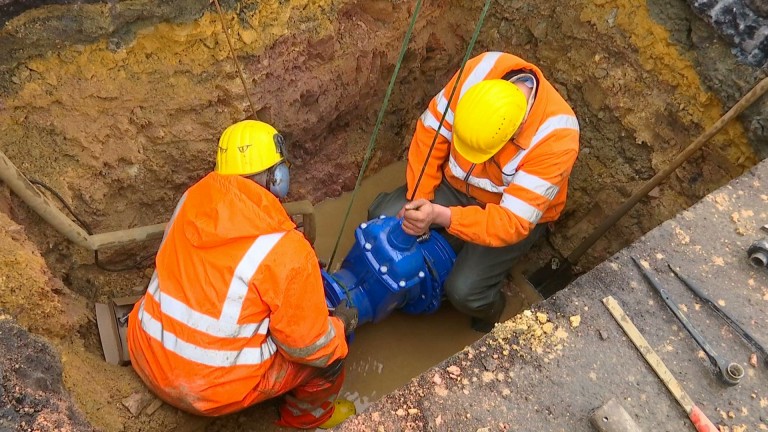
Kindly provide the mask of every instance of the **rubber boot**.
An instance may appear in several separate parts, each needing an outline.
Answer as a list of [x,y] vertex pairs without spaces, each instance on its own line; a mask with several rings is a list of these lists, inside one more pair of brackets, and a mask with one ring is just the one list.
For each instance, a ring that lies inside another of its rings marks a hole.
[[506,296],[501,292],[490,312],[484,317],[471,317],[471,328],[476,331],[483,333],[489,333],[494,328],[495,324],[499,322],[506,305]]
[[345,399],[337,399],[334,403],[334,410],[332,416],[318,427],[322,429],[329,429],[338,425],[348,418],[356,414],[356,408],[353,402]]

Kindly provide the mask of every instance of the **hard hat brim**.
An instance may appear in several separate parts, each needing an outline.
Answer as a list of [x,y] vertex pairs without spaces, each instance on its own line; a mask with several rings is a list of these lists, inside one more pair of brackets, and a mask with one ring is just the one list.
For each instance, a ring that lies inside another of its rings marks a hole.
[[480,164],[485,162],[495,155],[507,142],[502,143],[498,148],[490,149],[487,151],[479,152],[469,146],[465,143],[454,133],[452,140],[457,152],[465,159],[474,164]]

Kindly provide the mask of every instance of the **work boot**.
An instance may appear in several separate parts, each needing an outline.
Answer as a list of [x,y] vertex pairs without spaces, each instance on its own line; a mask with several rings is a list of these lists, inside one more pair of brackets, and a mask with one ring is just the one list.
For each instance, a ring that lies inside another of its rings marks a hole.
[[484,317],[471,317],[471,328],[476,331],[483,333],[489,333],[500,320],[506,305],[506,297],[502,292],[494,304],[492,310]]
[[338,425],[348,418],[356,414],[356,408],[353,402],[345,399],[337,399],[334,403],[334,410],[331,417],[318,427],[322,429],[329,429]]

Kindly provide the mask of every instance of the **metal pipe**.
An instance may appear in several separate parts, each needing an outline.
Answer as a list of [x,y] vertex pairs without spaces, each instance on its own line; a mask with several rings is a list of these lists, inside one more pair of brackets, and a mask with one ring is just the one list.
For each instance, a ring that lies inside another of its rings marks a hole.
[[[31,183],[2,151],[0,151],[0,181],[4,182],[25,203],[58,232],[71,241],[81,247],[94,251],[110,247],[121,246],[149,240],[161,238],[167,223],[162,223],[110,232],[90,235],[66,215],[46,196]],[[282,203],[288,215],[302,215],[303,220],[304,236],[313,244],[316,236],[316,225],[313,205],[310,201],[305,200],[293,202]]]
[[581,242],[570,254],[566,259],[571,263],[575,263],[620,219],[627,213],[652,190],[668,177],[723,128],[732,119],[736,117],[758,100],[768,89],[768,78],[764,78],[725,114],[679,154],[665,167],[633,193],[631,197],[624,202],[597,227],[593,233]]
[[94,251],[90,241],[90,237],[85,230],[79,226],[58,209],[43,193],[32,185],[29,181],[4,153],[0,151],[0,179],[18,196],[43,219],[48,223],[58,232],[77,245]]

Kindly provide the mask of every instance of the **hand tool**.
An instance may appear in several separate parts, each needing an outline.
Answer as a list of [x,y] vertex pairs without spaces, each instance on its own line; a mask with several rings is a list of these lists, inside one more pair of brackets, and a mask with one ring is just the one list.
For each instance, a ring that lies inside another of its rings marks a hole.
[[672,300],[666,290],[661,286],[660,282],[637,261],[636,258],[632,257],[633,261],[640,270],[644,277],[657,292],[669,308],[685,328],[706,354],[712,366],[718,373],[719,378],[726,384],[732,386],[738,384],[744,375],[744,370],[742,366],[737,363],[727,361],[716,353],[715,351],[686,317],[682,313],[679,309],[676,302]]
[[606,307],[657,375],[684,410],[695,427],[697,432],[718,432],[718,430],[698,406],[697,407],[693,401],[683,389],[681,385],[672,374],[629,318],[618,303],[611,295],[602,300]]
[[635,191],[632,195],[601,222],[599,226],[572,251],[567,257],[554,259],[529,275],[526,280],[545,298],[549,297],[569,284],[577,275],[574,267],[584,254],[612,227],[639,202],[668,177],[733,119],[759,99],[764,93],[768,92],[768,78],[763,78],[726,113],[683,150],[665,167]]
[[768,350],[757,341],[755,337],[744,328],[732,317],[724,310],[722,309],[696,285],[693,281],[681,274],[668,263],[670,269],[676,277],[682,281],[684,285],[690,289],[696,296],[711,307],[722,319],[728,323],[733,330],[759,354],[763,357],[767,367],[768,365]]
[[747,253],[751,264],[756,267],[768,267],[768,241],[763,239],[754,242],[748,249]]

